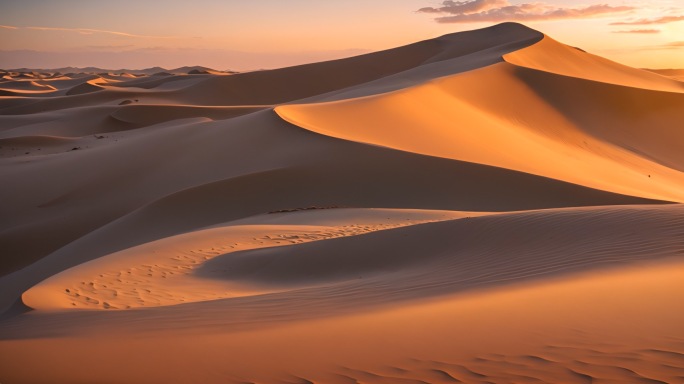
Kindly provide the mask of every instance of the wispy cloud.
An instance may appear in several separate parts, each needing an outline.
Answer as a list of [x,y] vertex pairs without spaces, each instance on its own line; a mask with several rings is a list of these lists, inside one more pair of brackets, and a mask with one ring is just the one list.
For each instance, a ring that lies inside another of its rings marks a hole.
[[172,36],[159,36],[135,34],[117,31],[101,30],[97,29],[79,28],[46,27],[38,26],[29,26],[23,27],[2,25],[0,28],[16,30],[28,30],[51,31],[58,31],[78,33],[83,35],[104,34],[112,35],[131,38],[165,39],[173,39],[178,37]]
[[675,41],[677,42],[672,42],[662,45],[661,48],[666,49],[684,49],[684,41]]
[[120,45],[90,45],[86,46],[86,48],[94,50],[103,51],[116,50],[120,50],[125,49],[134,48],[135,46],[131,44],[125,44]]
[[658,18],[652,19],[641,19],[633,21],[617,22],[611,23],[611,25],[644,25],[663,24],[680,21],[684,21],[684,15],[682,16],[666,16]]
[[[684,49],[684,41],[676,41],[667,43],[663,44],[657,45],[652,45],[637,47],[636,49],[649,51],[656,50],[673,50]],[[635,48],[630,48],[633,49]]]
[[594,16],[611,14],[629,11],[636,8],[629,6],[611,6],[607,4],[593,5],[581,8],[564,8],[540,2],[513,5],[507,0],[465,0],[461,1],[451,0],[444,0],[441,7],[427,7],[419,9],[419,13],[444,14],[449,15],[435,18],[438,23],[464,23],[487,22],[520,21],[538,21],[568,19],[588,18]]
[[639,51],[663,51],[680,50],[684,50],[684,41],[675,41],[662,44],[652,45],[633,46],[627,47],[616,47],[600,49],[594,50],[603,54],[626,54],[633,53]]
[[638,34],[657,34],[661,32],[660,30],[654,29],[636,29],[634,30],[627,30],[615,31],[612,33]]
[[485,11],[495,8],[509,5],[507,0],[478,0],[456,1],[450,1],[443,1],[442,6],[437,8],[431,7],[425,7],[418,10],[418,12],[429,13],[439,13],[462,14],[467,14]]

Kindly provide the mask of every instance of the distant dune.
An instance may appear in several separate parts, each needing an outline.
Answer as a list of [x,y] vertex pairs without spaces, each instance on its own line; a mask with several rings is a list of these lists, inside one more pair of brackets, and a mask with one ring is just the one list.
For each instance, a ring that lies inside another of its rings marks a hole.
[[167,69],[160,67],[154,67],[142,69],[106,69],[95,67],[66,67],[47,69],[25,68],[19,68],[4,70],[6,72],[32,73],[45,74],[67,74],[72,73],[95,74],[147,75],[151,75],[162,72],[165,72],[177,75],[192,74],[216,74],[237,73],[229,70],[222,71],[200,66],[185,66],[173,69]]
[[48,70],[16,69],[3,71],[0,85],[0,247],[0,383],[159,383],[476,383],[591,382],[678,383],[684,376],[684,190],[684,76],[681,70],[642,70],[621,65],[569,46],[517,23],[504,23],[488,28],[448,35],[389,50],[344,59],[272,70],[240,73],[197,67],[135,71],[68,68]]
[[684,81],[684,69],[647,69],[645,70],[649,71],[662,75],[673,78],[680,81]]

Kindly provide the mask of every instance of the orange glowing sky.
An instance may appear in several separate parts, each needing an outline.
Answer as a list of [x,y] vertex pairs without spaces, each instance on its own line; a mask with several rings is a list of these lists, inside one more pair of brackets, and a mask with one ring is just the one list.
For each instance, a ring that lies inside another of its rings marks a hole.
[[347,56],[389,48],[449,33],[479,28],[505,21],[519,21],[563,42],[632,66],[655,68],[684,68],[684,0],[465,0],[461,1],[423,0],[366,0],[362,1],[294,0],[261,0],[256,2],[231,0],[158,1],[40,0],[3,2],[0,17],[0,68],[53,68],[67,66],[137,69],[154,66],[170,68],[186,65],[201,65],[219,69],[245,70],[278,67]]

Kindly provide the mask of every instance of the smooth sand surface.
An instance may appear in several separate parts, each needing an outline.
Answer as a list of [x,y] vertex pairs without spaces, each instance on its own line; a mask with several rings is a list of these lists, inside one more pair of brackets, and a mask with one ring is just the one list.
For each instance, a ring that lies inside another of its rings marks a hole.
[[684,81],[684,69],[646,69],[649,71],[665,76],[681,81]]
[[0,304],[0,383],[529,383],[678,383],[684,381],[684,170],[684,86],[676,70],[639,71],[565,45],[519,24],[504,23],[490,28],[448,35],[399,48],[340,60],[267,71],[231,74],[193,66],[158,74],[1,72],[0,88]]

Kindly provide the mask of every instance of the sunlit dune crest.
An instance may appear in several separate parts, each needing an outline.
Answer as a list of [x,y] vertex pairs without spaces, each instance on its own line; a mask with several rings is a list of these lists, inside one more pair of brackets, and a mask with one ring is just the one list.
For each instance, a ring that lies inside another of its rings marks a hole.
[[679,382],[684,378],[684,241],[684,85],[681,70],[644,70],[627,67],[564,44],[520,24],[506,23],[355,57],[274,70],[236,73],[202,67],[156,68],[136,73],[123,71],[9,70],[0,72],[0,194],[0,287],[0,383],[57,382],[348,383]]

